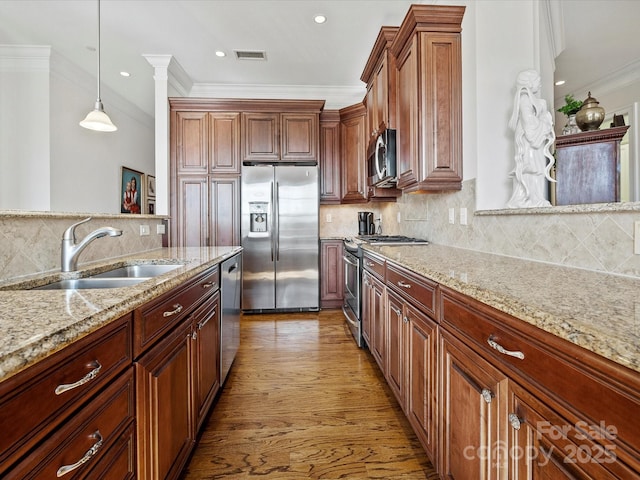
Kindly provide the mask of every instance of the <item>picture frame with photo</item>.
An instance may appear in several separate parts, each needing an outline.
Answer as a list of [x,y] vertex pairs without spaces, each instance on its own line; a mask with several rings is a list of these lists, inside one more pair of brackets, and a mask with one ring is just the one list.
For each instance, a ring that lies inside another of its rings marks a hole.
[[137,214],[141,214],[142,210],[143,200],[142,196],[144,181],[144,173],[122,165],[121,182],[120,205],[120,213]]
[[155,199],[156,197],[156,177],[148,174],[146,175],[147,183],[146,194],[148,199]]
[[155,215],[155,206],[156,202],[155,199],[147,199],[147,211],[146,213],[151,215]]

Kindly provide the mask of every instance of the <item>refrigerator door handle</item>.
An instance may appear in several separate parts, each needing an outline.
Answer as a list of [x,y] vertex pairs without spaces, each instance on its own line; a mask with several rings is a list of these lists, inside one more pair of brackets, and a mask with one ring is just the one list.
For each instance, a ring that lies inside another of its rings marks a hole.
[[275,249],[276,261],[279,261],[279,253],[280,235],[279,214],[280,216],[279,201],[279,182],[275,182],[275,215],[274,217],[276,225],[274,233],[275,243]]
[[275,220],[276,214],[275,216],[274,197],[275,199],[274,190],[274,182],[272,181],[270,185],[271,195],[270,207],[271,213],[270,211],[271,221],[270,247],[271,253],[271,261],[274,262],[274,253],[275,231]]

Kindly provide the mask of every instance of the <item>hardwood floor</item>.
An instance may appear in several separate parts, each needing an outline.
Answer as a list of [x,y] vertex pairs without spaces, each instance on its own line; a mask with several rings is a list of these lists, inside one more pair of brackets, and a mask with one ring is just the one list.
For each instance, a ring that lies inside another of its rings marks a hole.
[[434,479],[438,477],[369,353],[356,347],[345,326],[342,311],[325,311],[318,313],[243,315],[241,326],[241,346],[224,388],[200,437],[183,479],[241,479],[255,477],[270,479]]

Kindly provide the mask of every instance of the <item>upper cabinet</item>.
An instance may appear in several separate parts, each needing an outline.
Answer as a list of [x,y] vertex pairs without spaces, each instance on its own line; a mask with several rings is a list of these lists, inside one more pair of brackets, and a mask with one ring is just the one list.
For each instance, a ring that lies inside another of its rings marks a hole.
[[269,103],[255,101],[255,105],[248,105],[247,111],[242,113],[242,158],[244,162],[257,163],[289,162],[294,163],[304,162],[314,163],[318,161],[319,141],[319,116],[324,104],[324,101],[312,101],[278,102],[283,104],[277,106],[273,100]]
[[395,59],[388,51],[399,28],[383,26],[380,31],[360,79],[367,84],[367,93],[365,99],[367,114],[367,132],[369,140],[374,139],[383,128],[395,128],[396,102],[396,68]]
[[341,195],[340,174],[341,170],[340,139],[340,113],[336,110],[324,110],[320,116],[320,158],[319,163],[320,169],[320,204],[339,204],[341,200]]
[[397,65],[396,130],[398,187],[406,192],[460,190],[462,182],[462,100],[461,51],[461,23],[466,8],[462,6],[412,5],[396,34],[390,49]]
[[363,103],[358,103],[340,110],[340,147],[342,169],[341,174],[341,203],[363,203],[367,201],[367,176],[365,156],[366,148],[366,111]]

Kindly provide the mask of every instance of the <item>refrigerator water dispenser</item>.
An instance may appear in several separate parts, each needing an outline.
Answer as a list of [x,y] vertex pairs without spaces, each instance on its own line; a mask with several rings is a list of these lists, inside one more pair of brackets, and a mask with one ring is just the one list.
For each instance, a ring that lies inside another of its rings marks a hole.
[[267,234],[268,230],[267,226],[268,224],[268,202],[249,202],[250,230],[249,236],[264,236],[262,234]]

